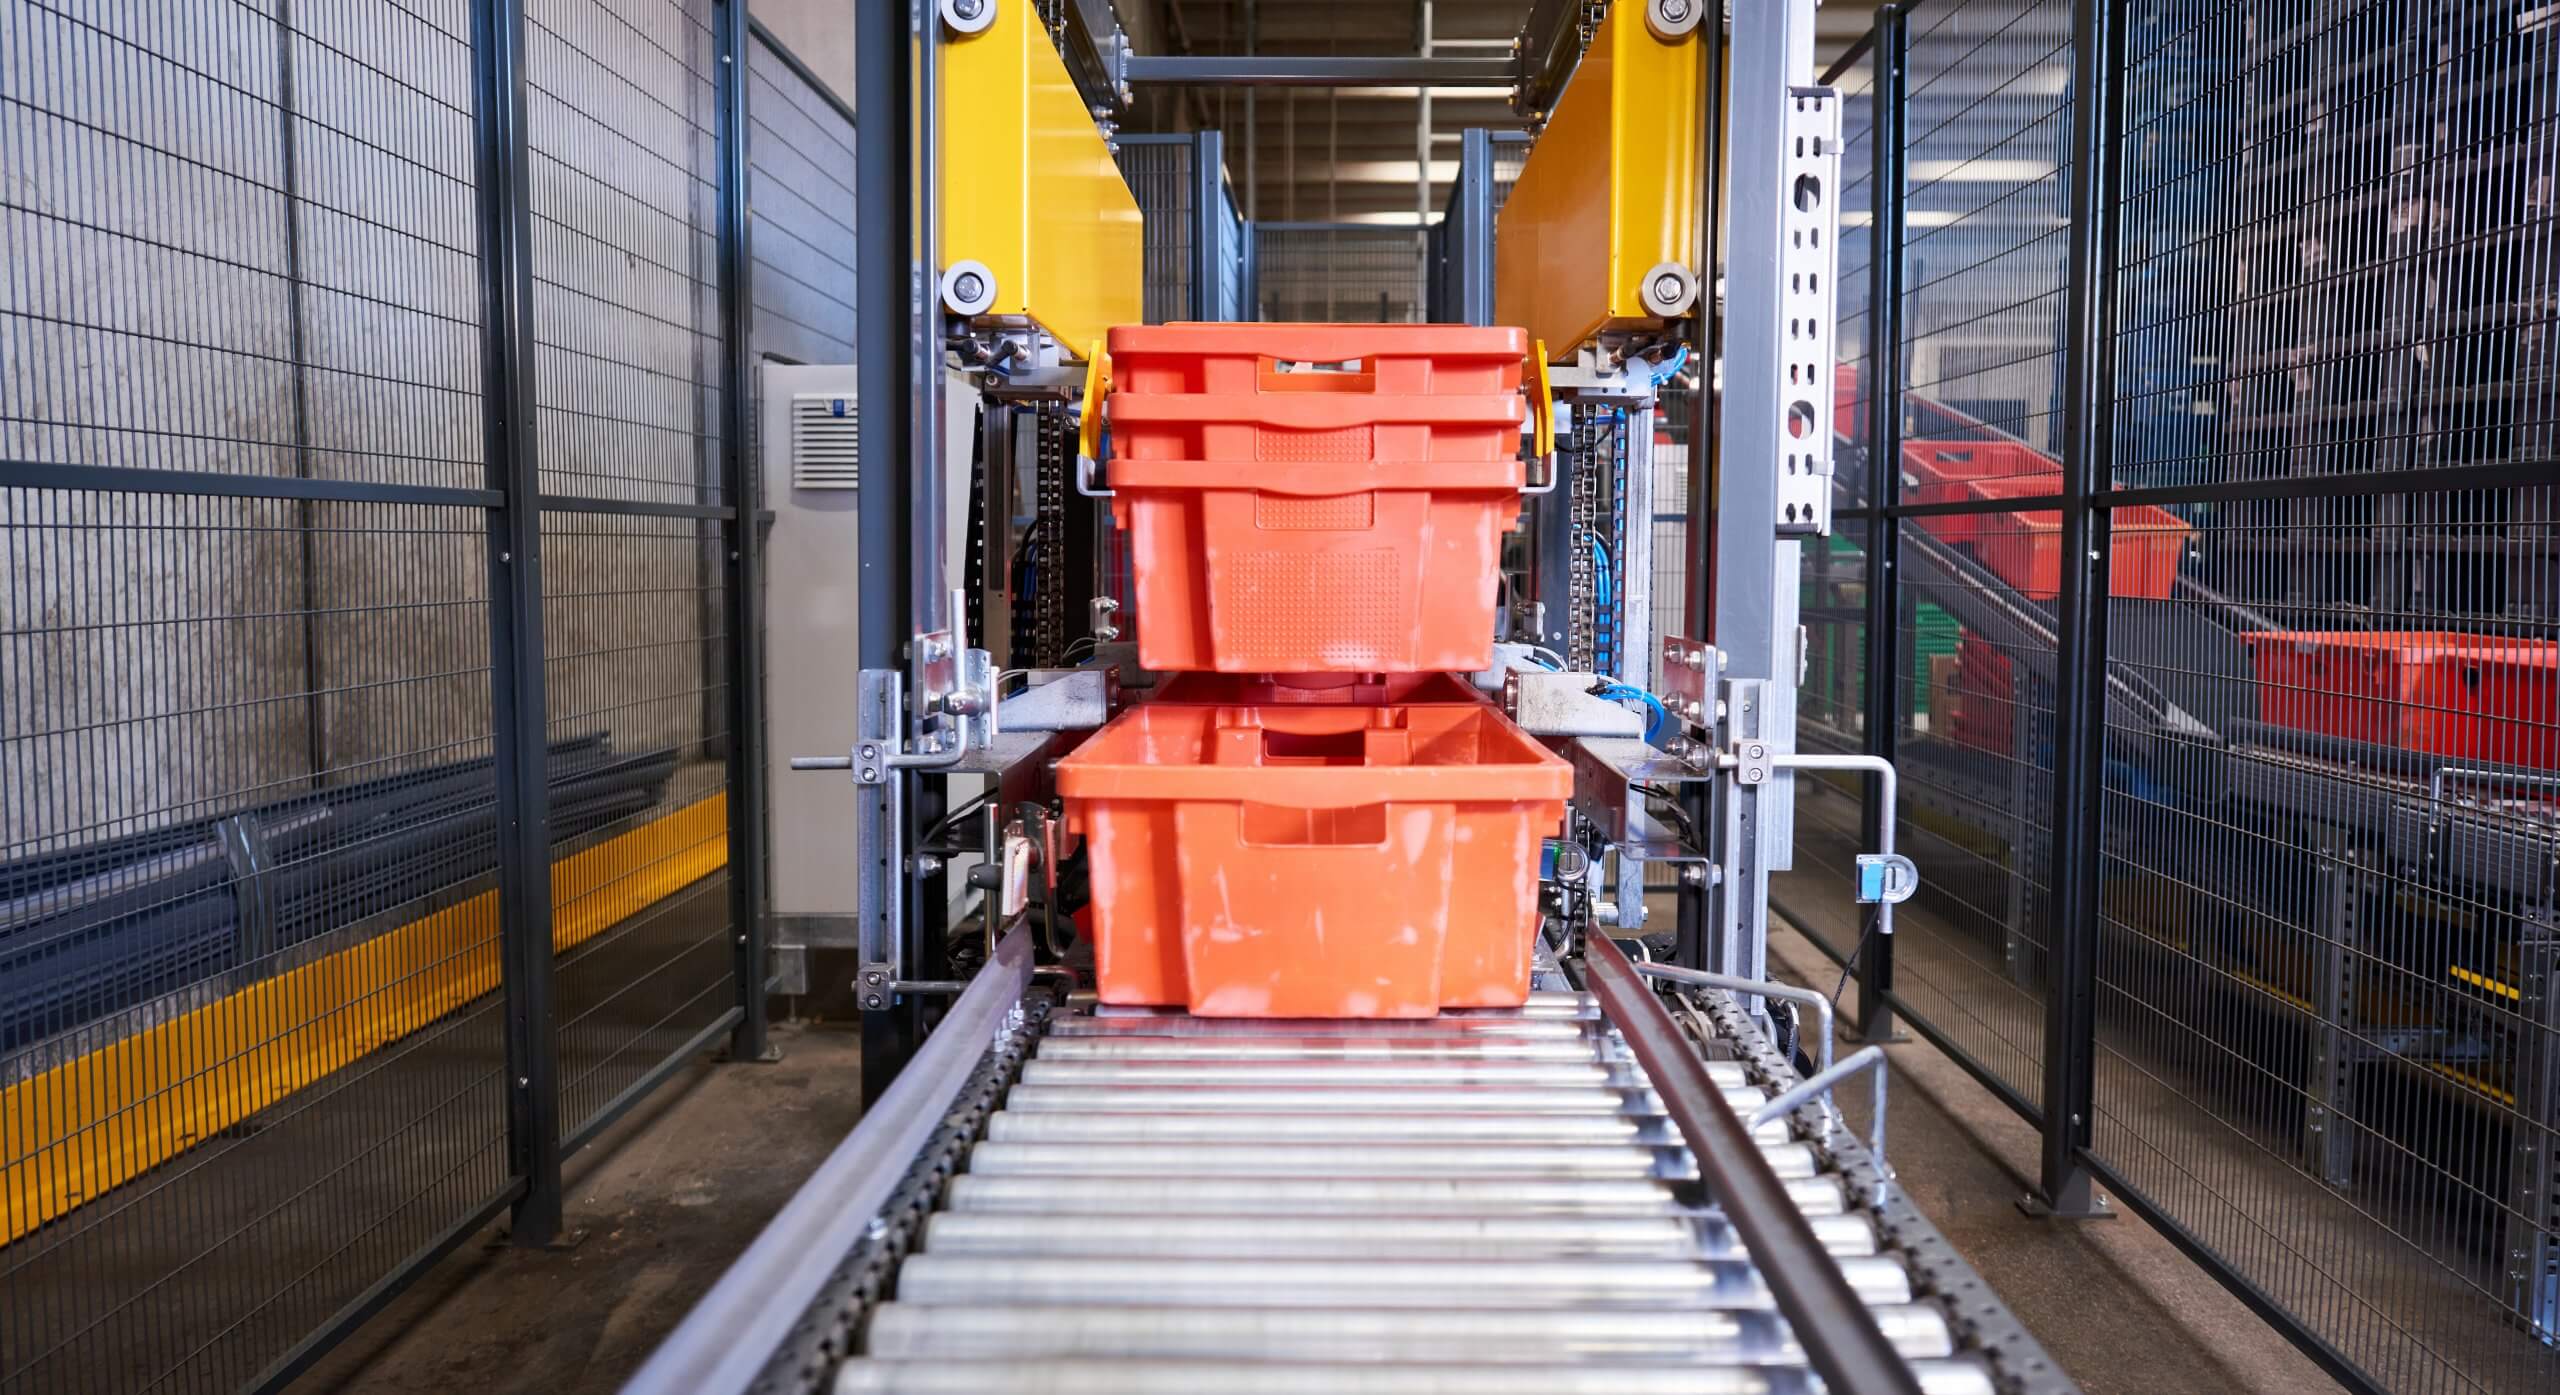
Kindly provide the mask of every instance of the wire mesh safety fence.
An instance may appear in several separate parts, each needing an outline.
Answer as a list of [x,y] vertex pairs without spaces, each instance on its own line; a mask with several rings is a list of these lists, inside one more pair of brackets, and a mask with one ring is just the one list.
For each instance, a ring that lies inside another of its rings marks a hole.
[[[1925,882],[1891,949],[1890,1004],[2047,1132],[2044,1188],[2081,1171],[2144,1212],[2349,1386],[2423,1392],[2541,1390],[2560,1380],[2560,934],[2560,698],[2553,689],[2560,646],[2560,370],[2553,155],[2560,142],[2560,21],[2530,7],[2399,0],[2322,7],[2275,0],[2154,0],[2065,6],[1928,0],[1886,14],[1874,61],[1900,56],[1899,151],[1900,296],[1869,342],[1895,346],[1893,431],[1895,498],[1842,511],[1841,535],[1897,528],[1892,664],[1904,838]],[[1805,837],[1851,845],[1849,797],[1807,799]],[[2093,791],[2100,839],[2071,854],[2069,789]],[[2089,1072],[2084,1119],[2042,1107],[2076,1060]],[[2065,547],[2084,479],[2095,494],[2087,562]],[[2074,729],[2099,739],[2086,781],[2068,767]],[[1808,674],[1807,719],[1842,703]],[[2091,332],[2075,346],[2073,299],[2086,296]],[[1808,587],[1838,585],[1827,557],[1813,559]]]
[[[742,456],[732,408],[744,306],[742,178],[721,156],[747,127],[728,118],[746,24],[729,3],[291,1],[100,12],[15,0],[0,6],[0,145],[13,176],[0,248],[0,526],[8,537],[0,648],[0,1387],[16,1390],[232,1389],[287,1380],[395,1285],[509,1206],[557,1214],[560,1152],[525,1121],[556,1118],[573,1146],[690,1049],[748,1015],[737,972],[742,896],[725,874],[739,837],[724,798],[745,743],[733,717]],[[529,355],[491,289],[521,274]],[[810,223],[805,272],[852,260]],[[508,645],[522,614],[540,615],[542,648]],[[529,421],[495,398],[520,392],[534,384]]]
[[1191,281],[1198,220],[1193,209],[1195,140],[1189,135],[1124,135],[1117,139],[1116,159],[1141,211],[1144,229],[1142,301],[1146,323],[1165,323],[1193,318]]
[[1355,224],[1296,224],[1263,222],[1252,225],[1253,285],[1261,320],[1360,323],[1421,323],[1427,318],[1430,257],[1422,230]]

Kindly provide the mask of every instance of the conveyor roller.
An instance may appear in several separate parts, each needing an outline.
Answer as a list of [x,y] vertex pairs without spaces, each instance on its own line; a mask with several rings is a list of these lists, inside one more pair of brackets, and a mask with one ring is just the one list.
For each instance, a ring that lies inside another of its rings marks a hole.
[[[1624,1041],[1582,994],[1537,995],[1526,1009],[1413,1022],[1266,1022],[1153,1013],[1055,1016],[949,1184],[837,1376],[836,1391],[1385,1392],[1788,1392],[1820,1388],[1740,1235],[1695,1192],[1696,1164]],[[1932,1395],[1993,1390],[1987,1369],[1959,1353],[1943,1312],[1915,1299],[1911,1276],[1809,1145],[1779,1119],[1751,1135],[1848,1287]],[[1770,1098],[1741,1062],[1715,1062],[1707,1075],[1724,1107],[1746,1117]]]

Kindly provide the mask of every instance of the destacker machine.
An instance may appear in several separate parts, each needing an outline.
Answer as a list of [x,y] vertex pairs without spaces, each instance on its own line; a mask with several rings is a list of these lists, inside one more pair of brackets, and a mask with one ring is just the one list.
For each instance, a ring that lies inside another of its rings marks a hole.
[[[806,447],[775,525],[773,606],[822,596],[770,660],[800,757],[769,783],[777,859],[806,855],[843,900],[776,907],[787,977],[844,962],[864,1021],[866,1116],[631,1384],[633,1392],[1828,1392],[2028,1395],[2070,1383],[1906,1198],[1887,1163],[1884,1054],[1872,1045],[1834,1060],[1829,995],[1769,979],[1767,881],[1792,865],[1793,781],[1808,768],[1871,780],[1890,811],[1891,765],[1795,748],[1800,549],[1831,528],[1839,97],[1813,81],[1811,0],[1542,2],[1509,56],[1484,59],[1183,58],[1133,54],[1105,7],[1069,0],[862,1],[858,10],[861,357],[848,393],[767,378],[767,431]],[[1437,250],[1448,271],[1439,325],[1253,324],[1251,232],[1228,212],[1214,136],[1190,137],[1187,197],[1141,214],[1113,130],[1139,86],[1385,83],[1506,87],[1535,134],[1497,215],[1477,131]],[[1882,936],[1916,880],[1887,813],[1849,877]],[[1656,511],[1688,520],[1681,632],[1655,632]],[[1170,259],[1188,302],[1143,324],[1157,262]],[[1665,446],[1686,450],[1685,499],[1656,497]],[[797,562],[844,569],[825,587],[794,578]]]

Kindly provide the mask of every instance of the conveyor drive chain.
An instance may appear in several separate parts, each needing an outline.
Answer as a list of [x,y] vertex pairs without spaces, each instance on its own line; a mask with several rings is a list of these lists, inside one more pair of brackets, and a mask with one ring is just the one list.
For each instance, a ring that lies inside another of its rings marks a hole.
[[[1008,1089],[1012,1047],[995,1050],[862,1253],[846,1266],[824,1322],[802,1324],[770,1388],[804,1390],[853,1340],[860,1353],[836,1370],[836,1392],[1402,1392],[1794,1392],[1819,1386],[1734,1229],[1697,1195],[1695,1164],[1622,1039],[1581,995],[1540,995],[1522,1012],[1461,1014],[1420,1022],[1256,1022],[1158,1014],[1052,1017]],[[1940,1306],[1912,1301],[1912,1275],[1819,1149],[1777,1120],[1752,1138],[1859,1300],[1929,1392],[1992,1392],[1990,1369],[1959,1347]],[[1756,1109],[1769,1095],[1744,1061],[1710,1068],[1728,1108]]]
[[[1960,1347],[1986,1361],[2005,1395],[2076,1395],[2077,1387],[2009,1308],[1897,1186],[1882,1189],[1884,1200],[1865,1209],[1881,1241],[1903,1261],[1916,1299],[1931,1300],[1948,1319]],[[1681,989],[1674,996],[1696,1012],[1707,1032],[1701,1044],[1711,1051],[1734,1053],[1756,1086],[1780,1088],[1798,1079],[1794,1070],[1734,1002],[1721,992]],[[1809,1107],[1797,1115],[1801,1133],[1817,1138],[1826,1169],[1853,1198],[1878,1195],[1878,1167],[1858,1134]]]
[[834,1271],[820,1299],[810,1307],[778,1349],[753,1387],[758,1395],[810,1395],[829,1389],[835,1372],[852,1353],[855,1337],[865,1316],[882,1300],[889,1280],[971,1145],[982,1135],[987,1118],[1019,1074],[1050,1014],[1050,1000],[1038,993],[1024,999],[1022,1019],[990,1045],[939,1129],[917,1158],[865,1238]]

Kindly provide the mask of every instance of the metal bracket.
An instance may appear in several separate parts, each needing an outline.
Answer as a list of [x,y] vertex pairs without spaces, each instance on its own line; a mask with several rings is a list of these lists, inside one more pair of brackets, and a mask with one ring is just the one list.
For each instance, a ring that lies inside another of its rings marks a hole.
[[1661,663],[1658,671],[1664,702],[1674,718],[1698,729],[1710,729],[1718,723],[1712,687],[1724,667],[1723,657],[1714,646],[1681,636],[1663,636],[1660,642]]
[[1074,670],[1033,672],[1031,686],[1003,700],[997,711],[1003,731],[1019,733],[1092,730],[1109,721],[1114,673],[1109,669],[1091,668]]
[[866,960],[858,972],[855,985],[861,1007],[865,1010],[879,1010],[887,1008],[899,974],[895,964],[889,961]]
[[1915,864],[1906,856],[1888,853],[1861,853],[1854,859],[1857,871],[1857,900],[1861,903],[1899,904],[1910,899],[1919,887],[1919,875]]
[[1737,742],[1725,758],[1737,785],[1756,786],[1766,783],[1774,768],[1772,747],[1765,741],[1750,740]]
[[1646,726],[1644,717],[1616,703],[1593,695],[1589,689],[1609,680],[1591,673],[1515,669],[1503,676],[1502,703],[1506,715],[1531,734],[1545,736],[1641,738]]

